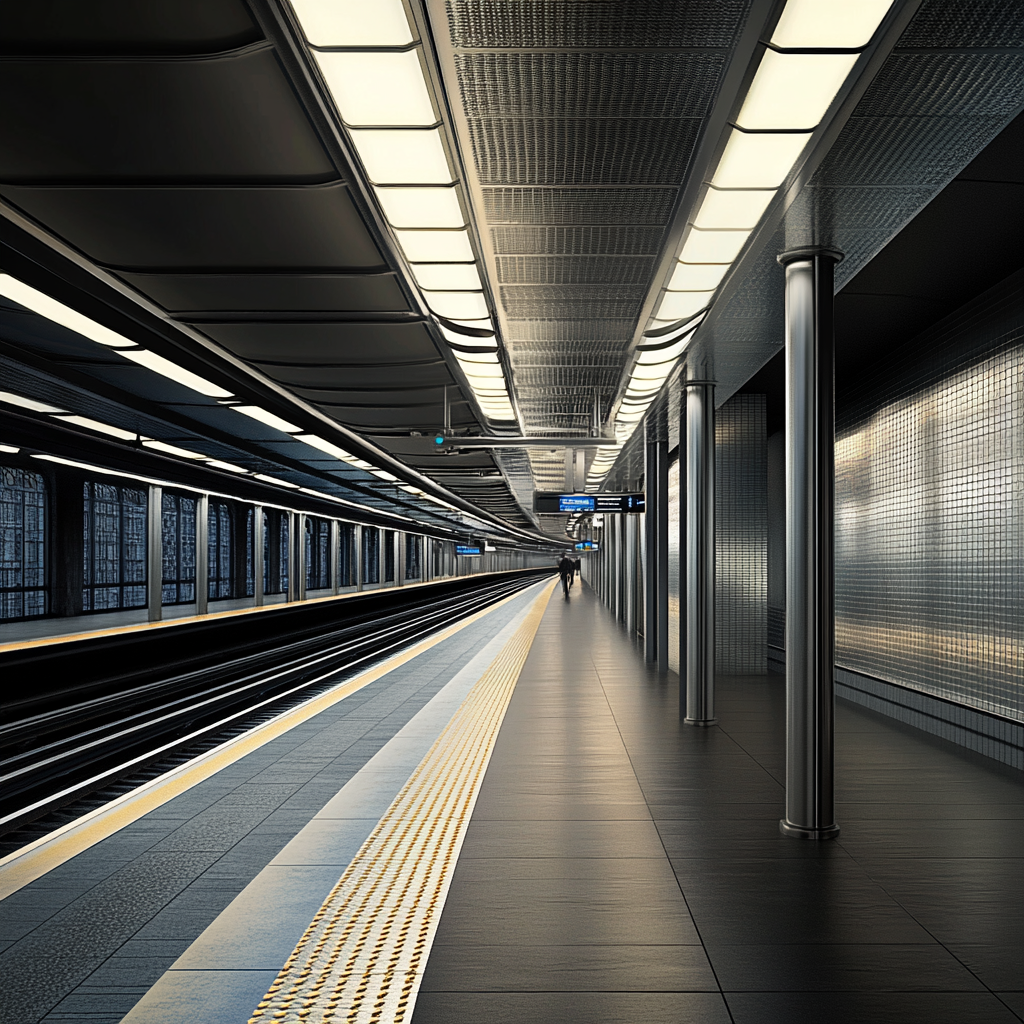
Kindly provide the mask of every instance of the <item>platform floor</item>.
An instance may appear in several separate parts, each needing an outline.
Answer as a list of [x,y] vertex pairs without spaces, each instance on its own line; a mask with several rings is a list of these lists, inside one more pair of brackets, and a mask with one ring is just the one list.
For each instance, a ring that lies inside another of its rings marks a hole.
[[648,673],[632,645],[591,593],[574,588],[570,602],[552,601],[513,697],[467,834],[417,1003],[413,1024],[672,1024],[733,1021],[737,1024],[1000,1024],[1024,1018],[1024,775],[845,703],[837,709],[838,840],[820,845],[781,837],[777,827],[783,808],[784,683],[780,676],[719,679],[716,729],[696,729],[679,724],[677,682]]
[[[805,1024],[997,1024],[1024,1020],[1024,776],[848,704],[837,709],[837,768],[840,839],[820,845],[784,838],[777,832],[783,797],[783,684],[778,676],[719,679],[717,728],[697,731],[678,722],[678,681],[653,674],[592,593],[577,586],[570,601],[550,601],[509,705],[457,861],[412,1018],[414,1024],[647,1024],[701,1022]],[[511,605],[435,648],[390,681],[386,678],[107,841],[1,903],[0,1020],[20,1024],[61,1020],[113,1024],[132,1009],[136,1021],[201,935],[208,946],[232,903],[376,755],[384,751],[521,608]],[[207,1018],[206,1024],[243,1024],[251,1001]],[[167,1005],[161,1019],[179,1024],[187,1017]],[[260,984],[266,985],[278,964],[268,962]]]

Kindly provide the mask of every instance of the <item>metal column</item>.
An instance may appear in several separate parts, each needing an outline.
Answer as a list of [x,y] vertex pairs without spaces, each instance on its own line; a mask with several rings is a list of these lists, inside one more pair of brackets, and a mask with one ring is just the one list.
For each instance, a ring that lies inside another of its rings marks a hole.
[[209,495],[201,494],[196,501],[195,539],[195,593],[196,615],[205,615],[208,611],[209,579]]
[[714,495],[715,463],[714,382],[695,380],[686,382],[686,659],[685,672],[686,710],[685,723],[696,726],[710,726],[716,723],[714,708],[715,644],[715,521]]
[[645,591],[645,660],[656,664],[659,672],[668,672],[668,442],[663,439],[650,439],[646,447],[645,486],[646,511],[645,516],[646,540]]
[[160,621],[162,617],[162,486],[150,485],[148,493],[147,543],[147,596],[148,618],[150,622]]
[[260,607],[264,605],[264,514],[262,506],[258,505],[253,508],[253,567],[254,607]]
[[330,564],[330,575],[332,594],[338,594],[340,590],[340,522],[331,519],[329,526]]
[[395,586],[403,586],[405,582],[406,562],[406,535],[398,531],[394,531],[395,554],[394,558],[395,572]]
[[286,601],[291,602],[298,600],[299,563],[296,556],[297,522],[300,517],[290,511],[284,514],[288,527],[288,563],[287,567],[288,579],[286,595]]
[[786,538],[787,542],[786,617],[787,767],[786,778],[786,817],[779,822],[783,835],[816,840],[835,838],[839,833],[834,806],[834,575],[833,552],[834,453],[834,339],[833,306],[834,267],[843,254],[818,248],[793,250],[778,257],[786,272]]
[[362,591],[364,588],[364,540],[363,536],[364,526],[357,523],[354,528],[355,562],[355,587],[356,591]]

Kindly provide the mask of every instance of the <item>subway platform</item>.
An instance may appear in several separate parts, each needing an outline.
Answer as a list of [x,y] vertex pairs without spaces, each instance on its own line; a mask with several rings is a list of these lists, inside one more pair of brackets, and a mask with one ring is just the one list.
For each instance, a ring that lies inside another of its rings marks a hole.
[[997,1024],[1024,1019],[1024,783],[1020,773],[847,704],[836,709],[839,839],[819,845],[785,838],[777,830],[783,804],[784,696],[781,676],[719,678],[716,729],[690,729],[678,721],[678,680],[655,675],[584,584],[567,600],[543,582],[355,681],[330,701],[188,777],[141,796],[0,867],[0,1019],[11,1024],[62,1021],[180,1024],[261,1021],[412,1021],[416,1024],[655,1024],[659,1022]]

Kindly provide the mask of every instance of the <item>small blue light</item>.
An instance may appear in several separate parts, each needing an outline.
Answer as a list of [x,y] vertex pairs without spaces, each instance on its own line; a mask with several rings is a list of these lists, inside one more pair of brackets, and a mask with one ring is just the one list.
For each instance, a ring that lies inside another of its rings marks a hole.
[[443,445],[445,440],[443,435],[436,435],[433,442],[437,445]]

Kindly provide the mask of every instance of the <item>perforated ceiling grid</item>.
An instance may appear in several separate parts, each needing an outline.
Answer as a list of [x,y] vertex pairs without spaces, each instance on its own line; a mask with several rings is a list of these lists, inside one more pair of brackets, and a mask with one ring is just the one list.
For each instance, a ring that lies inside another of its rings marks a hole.
[[[469,156],[479,202],[475,212],[485,245],[490,245],[498,316],[513,371],[513,385],[527,432],[588,434],[596,394],[606,415],[617,390],[688,167],[748,7],[748,0],[657,0],[653,2],[533,0],[511,4],[494,0],[448,0],[446,7],[452,64],[447,73],[462,105],[462,149]],[[564,484],[562,456],[530,456],[537,486]]]

